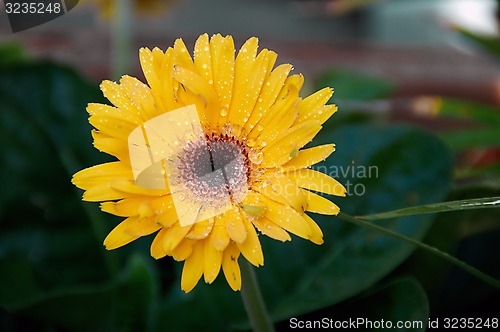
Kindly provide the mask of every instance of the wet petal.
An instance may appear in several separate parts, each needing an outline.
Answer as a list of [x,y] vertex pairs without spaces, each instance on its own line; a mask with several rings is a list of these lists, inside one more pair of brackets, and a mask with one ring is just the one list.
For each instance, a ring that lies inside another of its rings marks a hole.
[[231,242],[223,254],[222,266],[224,274],[228,283],[233,290],[237,291],[241,289],[241,275],[240,268],[238,263],[238,259],[240,254],[239,250],[234,242]]
[[307,190],[303,189],[304,194],[305,193],[308,203],[307,211],[317,213],[331,215],[337,215],[340,209],[337,205],[327,199],[323,197],[313,193]]
[[196,285],[201,277],[203,273],[204,265],[204,247],[203,241],[198,241],[193,250],[191,254],[186,260],[183,267],[181,281],[181,289],[187,293],[191,291]]

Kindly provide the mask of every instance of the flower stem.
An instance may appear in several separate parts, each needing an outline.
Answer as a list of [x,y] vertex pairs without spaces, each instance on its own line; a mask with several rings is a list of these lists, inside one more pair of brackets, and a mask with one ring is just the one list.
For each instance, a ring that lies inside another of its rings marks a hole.
[[447,253],[436,248],[411,238],[374,224],[341,212],[337,216],[343,220],[384,234],[397,239],[409,243],[430,253],[440,257],[464,270],[496,288],[500,288],[500,281],[482,272]]
[[253,331],[258,332],[273,332],[274,328],[271,321],[261,294],[260,290],[253,266],[244,258],[242,264],[240,264],[242,276],[242,286],[241,293],[246,311],[250,321]]
[[126,73],[130,65],[130,61],[132,34],[132,26],[133,22],[132,17],[132,0],[117,0],[114,4],[114,11],[112,14],[112,30],[111,34],[112,52],[112,77],[117,80]]

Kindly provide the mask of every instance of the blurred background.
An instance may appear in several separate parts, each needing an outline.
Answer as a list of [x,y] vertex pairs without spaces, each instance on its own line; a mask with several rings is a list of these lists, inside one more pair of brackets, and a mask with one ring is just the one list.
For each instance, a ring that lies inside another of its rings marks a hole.
[[[133,10],[116,17],[116,0],[82,0],[59,19],[13,34],[4,7],[0,3],[0,183],[0,331],[188,331],[202,327],[212,331],[249,329],[238,294],[230,292],[220,276],[213,285],[200,284],[190,295],[182,294],[179,285],[181,265],[168,258],[156,261],[149,256],[150,237],[113,252],[106,252],[101,244],[107,232],[121,220],[98,211],[98,204],[81,203],[81,192],[71,186],[70,177],[78,170],[110,159],[93,150],[85,107],[88,102],[105,102],[97,87],[101,80],[131,74],[144,81],[137,56],[139,47],[169,47],[180,36],[191,51],[196,38],[202,33],[232,35],[238,48],[248,37],[259,36],[260,46],[278,52],[278,63],[290,63],[306,77],[303,96],[327,85],[335,88],[334,102],[340,111],[328,121],[315,143],[336,142],[337,150],[325,164],[346,167],[350,165],[378,166],[378,178],[338,177],[342,183],[363,184],[363,195],[353,194],[336,202],[345,212],[360,215],[449,200],[500,196],[500,0],[187,0],[129,0]],[[318,248],[295,237],[291,243],[282,244],[262,239],[266,265],[257,270],[269,308],[279,330],[287,331],[290,316],[306,319],[364,317],[375,319],[427,320],[448,317],[499,318],[500,291],[440,260],[397,241],[343,224],[334,218],[317,217],[324,231],[326,244]],[[433,245],[499,279],[500,275],[500,212],[496,208],[400,218],[379,222],[386,227]],[[296,253],[294,262],[289,262],[290,252]],[[125,65],[115,66],[119,57]]]

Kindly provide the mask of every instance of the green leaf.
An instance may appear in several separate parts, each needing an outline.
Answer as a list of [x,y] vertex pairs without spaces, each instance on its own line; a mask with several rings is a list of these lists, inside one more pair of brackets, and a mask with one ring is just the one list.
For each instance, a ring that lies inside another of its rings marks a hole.
[[463,119],[476,120],[488,125],[500,126],[500,119],[499,115],[500,109],[496,107],[469,101],[460,100],[449,98],[439,98],[437,110],[437,115],[441,116],[458,118]]
[[[333,307],[330,312],[333,312],[335,321],[340,321],[359,318],[363,319],[357,327],[357,329],[365,331],[379,331],[380,329],[372,326],[377,322],[385,321],[385,328],[391,323],[391,327],[386,330],[397,331],[426,331],[429,314],[429,306],[426,294],[420,284],[414,278],[400,278],[392,281],[367,292],[354,299]],[[397,328],[397,322],[404,322],[410,325],[406,328]]]
[[395,84],[386,79],[374,76],[359,73],[354,71],[341,69],[334,69],[325,72],[319,76],[316,83],[316,87],[321,88],[328,86],[336,88],[332,100],[333,102],[342,105],[341,101],[354,100],[368,100],[384,98],[389,96],[395,91]]
[[475,147],[495,147],[499,145],[500,139],[500,132],[499,128],[491,127],[484,128],[474,129],[461,130],[457,130],[445,132],[441,134],[442,137],[448,144],[451,147],[455,150],[460,150]]
[[497,37],[488,36],[475,33],[471,31],[461,27],[456,26],[455,29],[464,36],[474,41],[484,48],[488,52],[495,56],[500,57],[500,39]]
[[467,210],[470,209],[495,208],[500,207],[500,196],[496,197],[492,197],[472,199],[453,201],[431,204],[411,207],[369,215],[361,216],[357,218],[368,220],[375,220],[380,219],[395,218],[403,216],[424,214],[441,212]]
[[128,268],[122,276],[117,280],[107,284],[78,288],[62,289],[50,293],[17,311],[21,315],[37,318],[50,323],[50,325],[72,331],[145,331],[150,322],[148,322],[150,313],[152,309],[152,301],[157,291],[154,275],[141,256],[133,256]]
[[12,41],[10,42],[0,43],[0,66],[8,66],[26,62],[30,59],[29,58],[25,50],[19,42]]
[[87,121],[88,115],[85,110],[88,101],[102,101],[102,96],[96,85],[89,83],[67,68],[48,63],[34,63],[20,66],[0,68],[0,138],[4,143],[0,155],[2,166],[0,170],[0,180],[3,186],[11,189],[0,191],[0,215],[9,202],[16,199],[33,200],[33,197],[26,197],[26,193],[36,196],[35,200],[53,208],[55,213],[61,210],[61,202],[67,202],[68,193],[74,193],[74,188],[70,183],[70,175],[83,167],[105,159],[91,145],[90,126]]
[[[2,144],[0,151],[0,180],[4,189],[0,191],[0,291],[0,306],[18,313],[37,301],[44,301],[55,294],[68,294],[84,287],[109,279],[110,273],[106,266],[106,259],[117,254],[105,252],[102,245],[103,236],[96,235],[88,219],[81,200],[81,193],[70,183],[71,173],[105,159],[91,146],[90,126],[87,121],[86,104],[90,101],[101,101],[102,96],[96,84],[91,84],[68,68],[49,63],[24,63],[10,67],[0,66],[0,137]],[[99,221],[105,229],[111,228],[110,217],[100,213]]]

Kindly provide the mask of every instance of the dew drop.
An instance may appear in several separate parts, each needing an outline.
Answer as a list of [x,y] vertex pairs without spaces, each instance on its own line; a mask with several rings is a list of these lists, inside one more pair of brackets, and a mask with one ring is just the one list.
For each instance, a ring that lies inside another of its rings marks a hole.
[[257,142],[253,139],[248,139],[247,144],[249,147],[254,147],[256,143]]
[[220,116],[224,117],[228,115],[228,109],[226,108],[221,108],[219,113],[220,115]]
[[261,124],[257,124],[256,128],[258,130],[256,131],[262,132],[264,128]]
[[248,154],[248,158],[249,158],[251,162],[258,165],[261,164],[264,158],[263,154],[261,151],[253,149],[251,149]]

